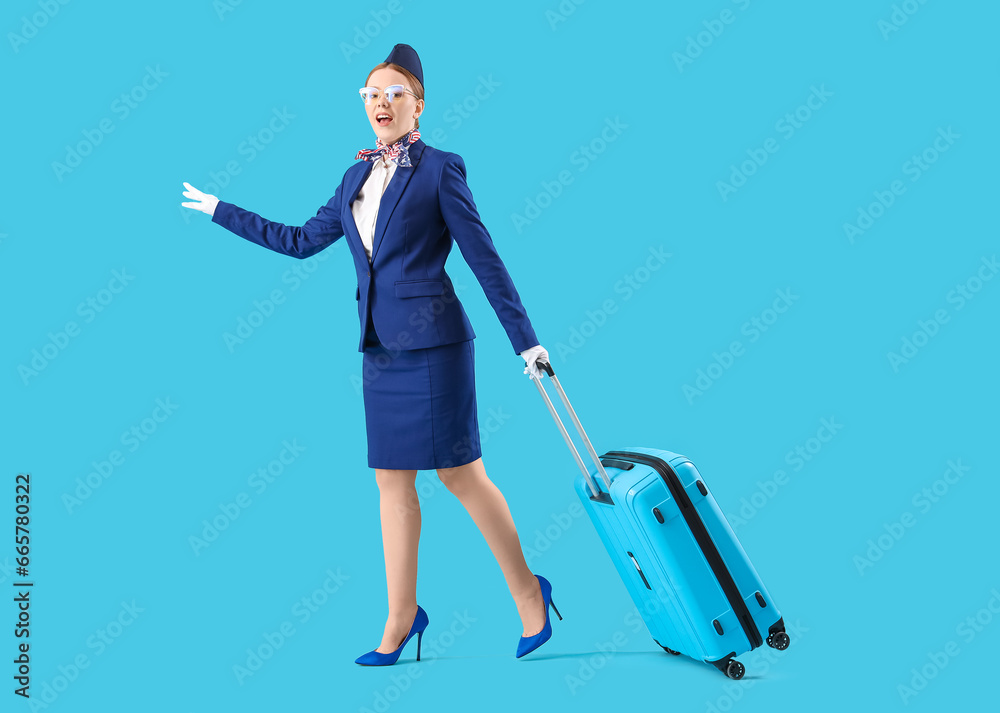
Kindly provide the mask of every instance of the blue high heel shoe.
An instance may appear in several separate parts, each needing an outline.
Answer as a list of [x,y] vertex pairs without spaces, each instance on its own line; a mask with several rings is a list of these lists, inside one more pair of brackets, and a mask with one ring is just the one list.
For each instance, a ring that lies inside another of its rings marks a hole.
[[538,633],[529,637],[521,636],[518,644],[516,654],[517,659],[536,649],[547,641],[551,636],[551,626],[548,609],[551,607],[561,621],[562,618],[551,599],[551,584],[543,577],[539,575],[534,575],[540,584],[545,610],[546,617],[543,629]]
[[417,647],[416,660],[420,661],[420,646],[423,632],[428,624],[428,618],[426,612],[418,605],[414,620],[406,637],[397,649],[389,653],[378,652],[377,648],[358,657],[354,662],[363,665],[392,665],[397,661],[404,647],[413,636],[417,633]]

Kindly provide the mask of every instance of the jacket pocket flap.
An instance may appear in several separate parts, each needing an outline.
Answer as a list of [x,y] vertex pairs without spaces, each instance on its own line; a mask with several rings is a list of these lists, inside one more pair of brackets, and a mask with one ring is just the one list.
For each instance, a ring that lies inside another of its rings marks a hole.
[[426,279],[420,280],[395,281],[395,293],[397,298],[404,298],[422,296],[430,296],[443,294],[445,290],[444,281],[437,279]]

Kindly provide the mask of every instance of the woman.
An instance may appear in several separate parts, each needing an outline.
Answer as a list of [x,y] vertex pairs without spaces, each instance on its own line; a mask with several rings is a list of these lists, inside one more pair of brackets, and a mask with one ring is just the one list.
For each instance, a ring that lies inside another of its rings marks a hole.
[[421,520],[415,481],[417,470],[432,469],[472,516],[501,567],[524,626],[515,654],[519,658],[550,639],[549,606],[556,612],[548,580],[529,571],[506,500],[486,474],[481,457],[474,378],[474,331],[443,267],[454,240],[476,276],[509,337],[515,352],[523,357],[529,378],[541,378],[536,363],[547,363],[549,354],[538,342],[519,297],[480,217],[466,182],[464,162],[459,155],[432,148],[419,139],[419,117],[424,108],[423,70],[417,54],[409,45],[397,44],[383,63],[372,69],[361,92],[368,119],[377,137],[375,149],[361,150],[328,203],[300,228],[274,222],[184,184],[185,206],[210,214],[213,221],[244,238],[275,251],[304,259],[346,236],[358,275],[358,299],[369,466],[377,472],[389,611],[380,645],[355,660],[362,665],[393,665],[409,639],[417,635],[417,660],[428,618],[415,596],[418,542]]

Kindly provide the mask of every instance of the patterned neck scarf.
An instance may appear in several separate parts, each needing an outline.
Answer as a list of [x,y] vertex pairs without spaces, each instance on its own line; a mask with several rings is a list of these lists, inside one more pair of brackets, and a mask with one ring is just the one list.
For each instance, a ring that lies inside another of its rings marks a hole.
[[420,138],[419,131],[415,128],[391,145],[387,145],[378,137],[375,149],[363,149],[356,155],[355,160],[375,161],[381,159],[383,155],[394,161],[399,166],[407,167],[411,166],[408,150],[409,146]]

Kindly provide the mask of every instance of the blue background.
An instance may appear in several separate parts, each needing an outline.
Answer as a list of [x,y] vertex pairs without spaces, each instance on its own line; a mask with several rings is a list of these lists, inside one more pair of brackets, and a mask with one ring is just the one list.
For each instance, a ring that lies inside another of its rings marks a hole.
[[[31,473],[32,694],[54,711],[364,710],[606,710],[655,706],[687,711],[922,710],[993,700],[1000,576],[990,539],[998,494],[996,330],[1000,283],[984,265],[997,253],[996,5],[987,3],[618,2],[398,3],[92,3],[15,1],[5,4],[0,62],[5,100],[0,241],[3,514],[0,673],[4,711],[30,708],[13,694],[14,476]],[[183,180],[274,220],[299,226],[329,199],[357,150],[375,145],[356,90],[397,41],[414,45],[423,61],[427,94],[420,130],[428,144],[463,155],[477,205],[560,377],[598,450],[646,444],[685,453],[697,463],[792,628],[791,648],[745,654],[746,679],[731,683],[710,666],[667,656],[651,641],[572,489],[573,461],[482,291],[456,249],[448,265],[475,328],[479,403],[486,470],[508,499],[531,569],[549,578],[563,619],[537,654],[514,660],[521,624],[499,568],[467,513],[431,471],[418,474],[423,514],[417,597],[431,618],[419,666],[412,643],[394,668],[360,668],[352,660],[379,643],[386,612],[377,489],[366,459],[354,271],[342,240],[304,264],[252,245],[180,205]],[[229,350],[222,338],[277,288],[284,299],[245,342]],[[843,228],[897,180],[906,189],[853,242]],[[284,625],[291,632],[253,675],[239,679],[234,670]],[[243,493],[247,507],[205,548],[190,544]],[[251,476],[280,456],[285,440],[305,449],[262,490]],[[718,187],[771,140],[772,151],[725,200]],[[176,408],[140,441],[120,437],[154,415],[158,399]],[[124,459],[88,493],[78,485],[117,449]],[[926,329],[910,359],[894,366],[888,356]],[[767,313],[782,289],[796,296],[783,313]],[[275,111],[294,115],[276,134],[265,131]],[[305,597],[323,601],[306,621],[295,604]],[[317,594],[330,570],[341,578],[333,595]],[[132,278],[117,293],[105,292],[116,270]],[[817,438],[824,418],[841,425],[824,443]],[[57,170],[73,149],[85,154],[68,173]],[[925,153],[929,162],[916,181],[911,157]],[[908,694],[915,668],[933,678]],[[954,296],[959,284],[979,291],[962,304]],[[947,484],[949,460],[969,469]],[[529,202],[545,206],[520,227]],[[799,110],[798,129],[779,123]],[[104,298],[100,313],[78,306]],[[296,284],[292,268],[314,270]],[[127,114],[119,96],[135,92]],[[752,319],[771,323],[754,336]]]

